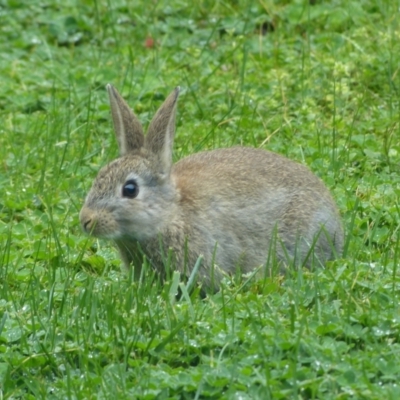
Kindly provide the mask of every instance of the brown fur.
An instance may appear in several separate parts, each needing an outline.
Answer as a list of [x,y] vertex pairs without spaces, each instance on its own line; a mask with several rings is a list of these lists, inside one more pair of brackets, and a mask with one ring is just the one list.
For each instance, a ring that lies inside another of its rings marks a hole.
[[[153,119],[145,138],[137,119],[114,88],[108,86],[113,115],[121,156],[100,171],[81,211],[80,218],[85,231],[99,237],[111,239],[116,243],[126,268],[134,264],[136,276],[140,273],[140,248],[158,271],[163,275],[168,253],[173,254],[173,266],[182,273],[189,275],[200,255],[204,258],[199,274],[204,284],[208,286],[213,282],[217,287],[224,273],[233,274],[238,268],[245,274],[266,263],[269,257],[276,258],[280,266],[321,264],[341,253],[343,245],[343,233],[339,214],[330,194],[322,182],[305,167],[276,154],[264,150],[245,147],[236,147],[193,154],[172,166],[172,152],[176,103],[179,91],[175,90],[166,100]],[[139,186],[139,195],[133,199],[122,197],[122,186],[132,178]]]

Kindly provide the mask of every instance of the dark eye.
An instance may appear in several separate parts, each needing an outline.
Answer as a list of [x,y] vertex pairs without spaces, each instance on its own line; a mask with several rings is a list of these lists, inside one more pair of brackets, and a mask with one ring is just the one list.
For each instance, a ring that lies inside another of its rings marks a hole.
[[134,180],[128,180],[124,185],[122,191],[123,198],[124,197],[131,198],[135,198],[138,194],[139,192],[139,188],[137,184]]

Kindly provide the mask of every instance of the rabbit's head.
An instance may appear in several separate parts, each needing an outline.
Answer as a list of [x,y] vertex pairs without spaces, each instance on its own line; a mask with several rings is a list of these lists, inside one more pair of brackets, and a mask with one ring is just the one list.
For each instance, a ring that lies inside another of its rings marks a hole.
[[172,151],[175,127],[175,116],[177,99],[179,94],[179,88],[175,89],[169,96],[157,112],[149,126],[147,135],[144,136],[141,124],[114,87],[107,85],[115,131],[119,149],[120,157],[103,167],[98,174],[87,197],[80,213],[80,221],[85,232],[95,236],[114,240],[129,239],[144,240],[156,236],[160,228],[165,225],[176,211],[177,195],[174,184],[171,179]]

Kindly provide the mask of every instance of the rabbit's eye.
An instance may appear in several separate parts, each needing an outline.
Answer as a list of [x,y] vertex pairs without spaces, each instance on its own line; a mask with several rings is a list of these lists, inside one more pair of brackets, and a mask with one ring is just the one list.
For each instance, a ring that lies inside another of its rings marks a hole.
[[137,183],[133,180],[129,180],[124,184],[122,192],[123,197],[134,198],[138,195],[139,189]]

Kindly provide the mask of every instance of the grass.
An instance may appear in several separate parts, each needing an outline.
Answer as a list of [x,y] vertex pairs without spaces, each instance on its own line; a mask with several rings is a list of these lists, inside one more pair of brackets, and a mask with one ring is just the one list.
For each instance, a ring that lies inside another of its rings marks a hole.
[[[0,399],[300,399],[399,399],[400,347],[399,207],[400,31],[397,1],[376,0],[294,1],[135,1],[40,1],[0,0],[0,120]],[[110,244],[83,236],[77,218],[84,197],[99,168],[117,155],[105,85],[111,82],[124,94],[145,125],[173,86],[181,85],[175,159],[199,150],[239,144],[267,148],[305,164],[325,181],[340,207],[346,231],[345,255],[322,270],[290,272],[287,277],[269,276],[259,280],[224,282],[221,292],[202,298],[197,287],[191,294],[175,275],[162,287],[147,266],[140,283],[120,272],[120,261]],[[179,286],[183,296],[175,297]]]

